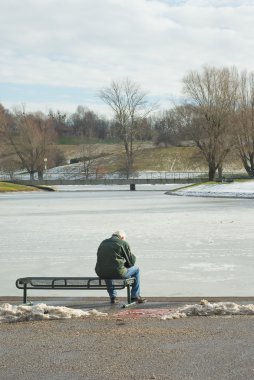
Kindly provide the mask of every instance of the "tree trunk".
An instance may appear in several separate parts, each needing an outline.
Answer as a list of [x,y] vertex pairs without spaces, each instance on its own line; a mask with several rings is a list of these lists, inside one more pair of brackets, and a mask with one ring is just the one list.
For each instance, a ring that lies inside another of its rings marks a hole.
[[219,165],[218,168],[218,178],[221,182],[222,181],[223,175],[223,169],[222,165]]
[[249,165],[244,163],[244,167],[248,175],[253,178],[254,176],[254,168],[250,168],[252,167],[250,166]]
[[132,172],[133,167],[130,157],[127,157],[126,164],[126,178],[129,179]]
[[246,170],[247,174],[251,177],[254,177],[254,168],[253,159],[251,163],[251,158],[247,157],[247,155],[243,153],[240,152],[240,157],[245,170]]
[[215,180],[216,170],[215,165],[211,164],[213,165],[209,164],[209,181],[213,181]]
[[38,171],[38,180],[43,180],[43,171]]

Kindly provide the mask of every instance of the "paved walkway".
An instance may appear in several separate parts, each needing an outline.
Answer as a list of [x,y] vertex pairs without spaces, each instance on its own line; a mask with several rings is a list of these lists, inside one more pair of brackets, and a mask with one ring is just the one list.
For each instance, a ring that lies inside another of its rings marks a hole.
[[[63,305],[77,308],[90,306],[100,311],[109,311],[108,317],[90,317],[83,319],[67,320],[35,321],[19,323],[0,323],[0,379],[7,380],[47,380],[77,380],[82,379],[97,380],[160,379],[183,380],[197,379],[208,380],[237,380],[254,378],[254,316],[212,317],[191,317],[174,320],[163,320],[151,317],[152,310],[156,313],[165,309],[197,301],[158,299],[131,309],[122,309],[118,306],[110,306],[106,299],[73,299],[57,300],[49,299],[46,304]],[[147,315],[136,317],[140,310],[147,310]],[[253,302],[253,299],[241,299],[242,303]],[[132,317],[118,314],[133,312]],[[8,301],[2,298],[0,303]],[[11,304],[17,301],[10,299]]]

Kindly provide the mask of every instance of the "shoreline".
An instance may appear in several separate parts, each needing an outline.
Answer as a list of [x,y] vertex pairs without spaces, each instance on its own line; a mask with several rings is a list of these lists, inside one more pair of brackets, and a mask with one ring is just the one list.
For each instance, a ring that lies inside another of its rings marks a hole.
[[253,178],[248,180],[239,181],[235,181],[228,183],[217,183],[217,182],[197,184],[188,186],[182,188],[170,190],[165,193],[167,195],[181,196],[196,197],[217,198],[240,199],[254,199],[254,182]]
[[[211,302],[233,302],[240,301],[238,302],[253,301],[254,303],[254,296],[206,296],[200,295],[202,296],[187,296],[175,297],[155,296],[157,297],[151,296],[152,297],[146,296],[150,303],[151,302],[159,303],[162,302],[180,302],[178,303],[187,302],[198,302],[203,299],[209,300]],[[109,297],[105,296],[105,297],[96,296],[82,297],[76,296],[78,297],[67,297],[45,296],[40,296],[29,296],[30,299],[36,301],[40,301],[50,300],[48,301],[70,302],[71,300],[75,301],[92,302],[90,301],[101,302],[105,302],[109,301]],[[23,297],[21,296],[0,296],[0,302],[7,301],[12,301],[10,302],[18,301],[22,301]],[[123,301],[127,298],[119,296],[119,300]]]

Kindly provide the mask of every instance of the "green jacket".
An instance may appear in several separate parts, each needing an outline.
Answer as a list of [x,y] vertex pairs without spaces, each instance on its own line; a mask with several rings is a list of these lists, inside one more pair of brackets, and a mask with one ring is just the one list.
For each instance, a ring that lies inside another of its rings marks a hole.
[[96,274],[101,278],[123,278],[127,271],[127,269],[135,264],[136,258],[131,252],[129,244],[126,241],[122,240],[117,236],[112,236],[112,237],[103,241],[100,245],[98,249],[97,256],[97,261],[95,269]]

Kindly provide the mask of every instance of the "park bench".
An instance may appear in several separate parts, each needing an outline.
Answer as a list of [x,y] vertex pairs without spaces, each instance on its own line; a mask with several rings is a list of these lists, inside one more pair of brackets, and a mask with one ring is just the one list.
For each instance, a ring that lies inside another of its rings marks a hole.
[[[27,302],[27,291],[31,289],[64,290],[106,290],[107,288],[105,279],[103,279],[96,277],[27,277],[25,278],[20,278],[16,280],[16,287],[19,289],[23,289],[23,303],[26,304]],[[135,278],[129,278],[125,279],[112,279],[115,289],[122,289],[127,288],[127,305],[123,306],[127,306],[131,304],[131,288],[135,282]]]

